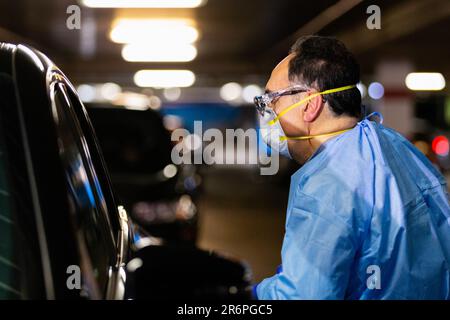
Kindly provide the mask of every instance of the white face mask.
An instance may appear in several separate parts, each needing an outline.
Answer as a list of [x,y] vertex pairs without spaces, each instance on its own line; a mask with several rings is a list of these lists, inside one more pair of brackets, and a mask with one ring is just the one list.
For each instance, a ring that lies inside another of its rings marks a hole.
[[275,150],[280,154],[290,159],[293,159],[289,152],[287,139],[279,139],[282,137],[286,136],[279,121],[277,121],[272,125],[269,124],[269,122],[273,121],[277,116],[273,110],[268,108],[264,111],[264,116],[259,115],[260,126],[260,130],[263,141],[268,145],[274,150]]

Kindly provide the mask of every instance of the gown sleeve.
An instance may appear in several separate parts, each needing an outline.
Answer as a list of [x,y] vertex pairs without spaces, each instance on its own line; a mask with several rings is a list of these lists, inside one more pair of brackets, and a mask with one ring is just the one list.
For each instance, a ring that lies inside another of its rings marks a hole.
[[[345,213],[336,214],[333,203],[340,199],[316,199],[297,190],[291,212],[288,212],[285,237],[283,242],[282,257],[282,271],[275,275],[262,281],[255,289],[257,298],[262,300],[289,299],[344,299],[357,246],[357,235],[352,226],[341,218]],[[350,215],[353,210],[344,206],[336,206],[342,209],[344,207]]]

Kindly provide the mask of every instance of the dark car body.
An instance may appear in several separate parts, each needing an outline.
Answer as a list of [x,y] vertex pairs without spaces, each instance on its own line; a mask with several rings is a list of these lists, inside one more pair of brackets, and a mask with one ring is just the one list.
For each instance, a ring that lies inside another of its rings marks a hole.
[[[86,111],[75,90],[63,73],[43,54],[26,46],[0,43],[0,298],[17,299],[79,299],[170,298],[175,291],[186,296],[202,298],[206,291],[209,297],[232,298],[248,296],[248,270],[239,262],[197,249],[162,245],[147,235],[139,234],[123,207],[117,207],[109,176],[95,134]],[[81,272],[81,287],[72,281],[78,267]],[[237,288],[232,295],[225,288]],[[180,267],[188,260],[186,268]],[[175,277],[172,270],[178,270]],[[208,275],[206,282],[204,269]]]

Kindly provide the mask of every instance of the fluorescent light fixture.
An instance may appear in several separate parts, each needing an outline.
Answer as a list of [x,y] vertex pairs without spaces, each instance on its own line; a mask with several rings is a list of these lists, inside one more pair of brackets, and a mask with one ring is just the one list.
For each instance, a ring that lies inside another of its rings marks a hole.
[[195,8],[205,4],[208,1],[204,0],[82,0],[82,5],[93,8]]
[[120,43],[140,43],[144,42],[161,43],[165,43],[169,41],[172,43],[185,44],[190,44],[195,42],[199,36],[197,29],[190,24],[187,20],[183,19],[120,19],[115,22],[110,34],[110,37],[113,42]]
[[444,76],[440,73],[422,72],[415,73],[409,73],[405,79],[405,83],[408,89],[416,91],[438,91],[444,89],[446,84]]
[[195,77],[194,73],[188,70],[139,70],[134,76],[134,81],[137,86],[142,87],[164,88],[183,87],[188,87],[193,85],[195,81]]
[[123,47],[122,52],[123,59],[129,62],[185,62],[192,61],[197,55],[197,49],[193,45],[187,44],[183,45],[161,44],[156,43],[154,44],[148,43],[150,44],[128,44]]

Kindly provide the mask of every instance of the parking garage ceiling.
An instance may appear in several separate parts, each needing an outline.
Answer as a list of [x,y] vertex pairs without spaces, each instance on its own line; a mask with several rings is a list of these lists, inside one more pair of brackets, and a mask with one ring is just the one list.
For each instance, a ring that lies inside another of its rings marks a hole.
[[[122,60],[121,46],[110,41],[108,35],[113,21],[117,14],[116,9],[96,9],[81,7],[82,26],[80,30],[70,30],[66,27],[67,7],[78,2],[73,0],[0,0],[0,40],[13,42],[28,43],[45,52],[57,63],[74,82],[116,82],[122,85],[132,85],[133,73],[142,68],[188,68],[198,75],[197,86],[213,86],[222,84],[226,81],[245,81],[249,79],[264,79],[275,63],[285,55],[294,39],[299,35],[313,33],[336,36],[347,44],[357,55],[365,72],[370,73],[376,62],[386,58],[411,60],[417,70],[436,70],[444,74],[445,78],[450,79],[450,65],[448,61],[450,46],[447,33],[450,28],[450,2],[446,0],[407,0],[366,2],[357,0],[339,1],[323,0],[309,1],[287,0],[283,1],[265,0],[209,0],[204,6],[194,9],[165,9],[173,16],[188,16],[196,21],[200,36],[197,45],[198,55],[194,61],[183,63],[132,63]],[[368,4],[377,4],[381,7],[382,30],[367,30],[366,25]],[[149,17],[161,14],[161,9],[133,9],[135,14]]]

